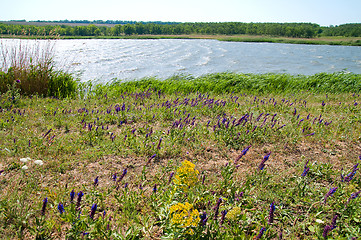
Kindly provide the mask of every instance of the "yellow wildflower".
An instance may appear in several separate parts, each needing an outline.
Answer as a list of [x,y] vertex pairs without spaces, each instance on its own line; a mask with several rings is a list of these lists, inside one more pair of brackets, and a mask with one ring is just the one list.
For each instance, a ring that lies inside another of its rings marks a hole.
[[[193,205],[187,202],[183,203],[178,203],[171,206],[169,210],[170,210],[171,220],[172,225],[175,225],[180,228],[185,228],[196,227],[200,220],[198,210],[194,209],[193,210]],[[191,234],[191,235],[194,233],[192,229],[188,229],[186,233]]]
[[195,169],[195,164],[194,164],[187,160],[186,160],[184,161],[183,161],[181,166],[177,169],[176,174],[174,180],[175,185],[181,187],[185,192],[189,187],[193,187],[196,183],[198,181],[198,177],[199,171]]
[[229,220],[237,220],[238,217],[241,213],[241,208],[239,207],[235,207],[229,211],[226,216]]

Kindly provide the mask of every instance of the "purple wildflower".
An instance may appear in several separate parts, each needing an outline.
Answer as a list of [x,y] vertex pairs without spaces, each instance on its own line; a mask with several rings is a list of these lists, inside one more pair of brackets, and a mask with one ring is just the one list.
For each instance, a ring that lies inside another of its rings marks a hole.
[[335,188],[330,188],[329,192],[325,195],[324,199],[324,203],[326,204],[327,198],[331,196],[335,193],[338,188],[339,187],[333,187]]
[[356,173],[356,171],[359,169],[357,168],[359,164],[358,162],[355,166],[354,164],[353,170],[345,177],[344,178],[342,174],[341,173],[342,182],[344,181],[348,183],[351,181]]
[[127,169],[126,167],[123,171],[122,175],[119,177],[118,182],[122,181],[123,177],[124,178],[127,173]]
[[332,226],[330,225],[326,225],[323,232],[322,236],[325,238],[327,238],[327,237],[329,233],[332,229]]
[[267,228],[262,227],[258,235],[257,235],[255,239],[257,240],[261,239],[261,238],[263,235],[266,229]]
[[274,202],[272,202],[270,206],[269,214],[269,218],[268,222],[269,224],[273,223],[274,218],[274,214],[275,208]]
[[156,193],[157,191],[157,184],[155,184],[153,188],[153,193]]
[[16,83],[20,83],[22,82],[18,79],[17,78]]
[[335,227],[336,229],[336,223],[338,216],[336,213],[332,220],[331,224],[334,230]]
[[323,237],[326,238],[327,238],[328,235],[330,231],[336,228],[336,222],[338,217],[337,213],[333,218],[331,224],[332,225],[326,225],[323,232]]
[[202,226],[205,226],[208,219],[208,217],[206,213],[207,212],[203,212],[200,216]]
[[114,173],[112,176],[112,180],[116,182],[117,178],[117,173]]
[[44,198],[42,207],[41,211],[41,215],[45,215],[46,208],[48,200],[47,198],[48,197]]
[[59,203],[57,208],[58,208],[60,214],[64,213],[65,211],[64,207],[62,203]]
[[170,184],[172,179],[174,175],[174,171],[172,171],[169,177],[168,184]]
[[97,176],[94,180],[94,181],[93,185],[96,186],[98,185],[99,181],[99,177]]
[[77,203],[78,204],[76,204],[78,208],[80,207],[82,196],[83,198],[84,194],[81,190],[78,194]]
[[70,193],[70,202],[72,203],[74,199],[75,195],[74,188]]
[[204,185],[205,179],[206,178],[205,173],[202,178],[202,185]]
[[94,217],[95,213],[97,209],[97,204],[93,204],[91,208],[90,217],[92,220]]
[[154,159],[156,156],[156,154],[153,154],[150,158],[149,156],[148,163],[147,161],[146,165],[149,165],[152,159]]
[[216,220],[218,218],[220,203],[221,205],[222,200],[220,197],[217,202],[215,207],[214,208],[215,212],[214,219]]
[[262,161],[259,165],[258,170],[263,170],[265,166],[265,162],[269,159],[271,152],[270,152],[266,155],[265,155]]
[[161,146],[162,139],[161,137],[157,146],[157,149],[161,149],[160,144]]
[[243,149],[241,153],[237,158],[235,161],[235,163],[241,159],[245,154],[246,156],[246,154],[251,146],[250,144],[249,146],[248,146],[244,149]]
[[351,200],[356,198],[359,197],[359,196],[361,192],[361,191],[357,191],[359,192],[352,193],[346,204],[346,205],[349,204],[349,203]]
[[306,136],[312,136],[316,133],[311,133],[304,136],[308,137]]
[[310,169],[311,168],[307,167],[307,165],[309,161],[308,159],[306,163],[304,166],[304,170],[302,174],[300,175],[303,177],[305,177],[309,171]]

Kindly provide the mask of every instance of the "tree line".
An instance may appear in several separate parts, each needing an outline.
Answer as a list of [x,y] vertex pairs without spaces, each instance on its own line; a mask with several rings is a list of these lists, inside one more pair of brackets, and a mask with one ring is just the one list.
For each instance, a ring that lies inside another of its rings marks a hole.
[[0,23],[0,34],[16,35],[41,36],[110,36],[141,35],[147,34],[156,35],[187,35],[194,34],[217,35],[237,35],[241,34],[254,35],[262,35],[286,37],[301,38],[312,38],[322,36],[334,36],[357,37],[361,37],[361,23],[338,25],[340,26],[321,27],[320,25],[311,23],[247,23],[235,22],[213,23],[174,23],[170,22],[166,23],[156,22],[128,22],[124,24],[116,24],[112,27],[100,25],[107,22],[98,20],[97,26],[93,22],[85,26],[71,26],[60,23],[57,25],[32,25],[10,24]]

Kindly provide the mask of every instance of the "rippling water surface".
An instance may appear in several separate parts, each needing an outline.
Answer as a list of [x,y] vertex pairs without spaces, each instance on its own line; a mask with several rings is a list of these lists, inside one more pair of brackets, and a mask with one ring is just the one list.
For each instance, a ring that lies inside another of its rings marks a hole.
[[240,73],[284,73],[309,75],[321,72],[333,72],[345,70],[356,73],[361,73],[361,47],[338,46],[300,45],[286,44],[260,43],[224,42],[214,40],[180,40],[176,39],[144,40],[116,39],[118,40],[60,40],[56,42],[56,60],[61,64],[65,64],[69,71],[79,74],[82,80],[98,80],[102,82],[110,81],[115,78],[129,80],[152,76],[164,78],[179,74],[190,74],[194,76],[198,76],[209,73],[230,71]]

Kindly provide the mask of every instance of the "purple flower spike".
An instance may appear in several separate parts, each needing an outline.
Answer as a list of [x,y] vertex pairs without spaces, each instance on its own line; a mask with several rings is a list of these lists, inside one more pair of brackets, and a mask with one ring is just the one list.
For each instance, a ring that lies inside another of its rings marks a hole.
[[262,227],[258,235],[257,235],[255,239],[259,240],[260,239],[261,239],[266,229],[267,228]]
[[305,177],[309,171],[310,169],[311,168],[307,167],[307,165],[309,161],[308,159],[306,163],[304,166],[304,170],[302,174],[300,175],[303,177]]
[[268,153],[268,154],[264,156],[262,162],[259,164],[258,169],[259,170],[263,170],[265,166],[265,162],[269,159],[271,152]]
[[117,180],[117,173],[114,173],[112,177],[112,180],[115,181]]
[[94,186],[97,186],[99,182],[99,177],[97,176],[94,180],[94,184],[93,182]]
[[243,149],[241,153],[237,158],[235,161],[235,165],[236,163],[236,162],[240,160],[245,154],[246,156],[246,154],[251,146],[250,144],[249,146],[248,146],[244,149]]
[[335,188],[331,188],[327,194],[326,194],[324,198],[324,202],[326,205],[327,198],[331,196],[335,193],[338,188],[339,187],[333,187]]
[[93,204],[91,208],[90,217],[92,220],[94,217],[95,213],[97,209],[97,204]]
[[157,149],[161,149],[160,144],[161,146],[162,139],[161,137],[157,146]]
[[122,175],[119,177],[118,182],[122,181],[123,177],[124,178],[127,173],[127,169],[126,167],[123,171]]
[[156,154],[153,154],[150,158],[149,156],[148,163],[147,161],[146,165],[149,165],[152,159],[154,159],[156,156]]
[[203,212],[200,216],[202,226],[205,226],[207,222],[208,218],[207,214],[205,213],[207,212]]
[[355,164],[357,165],[354,165],[353,169],[347,176],[343,178],[343,175],[341,174],[342,181],[344,181],[348,183],[352,180],[358,169],[357,166],[358,168],[359,163]]
[[170,184],[172,179],[174,175],[174,172],[172,171],[169,177],[168,184]]
[[275,208],[274,202],[272,202],[270,206],[269,214],[269,218],[268,222],[269,224],[273,223],[274,218],[274,214]]
[[64,207],[62,203],[59,203],[57,208],[58,208],[60,214],[64,213],[65,211]]
[[74,188],[70,193],[70,201],[72,204],[75,196]]
[[217,202],[215,207],[214,208],[215,212],[214,219],[216,220],[218,218],[220,203],[221,205],[222,200],[220,197]]
[[44,198],[42,207],[41,211],[41,215],[45,215],[46,208],[48,200],[47,198],[48,197]]
[[326,239],[329,233],[332,229],[332,226],[330,225],[326,225],[323,232],[322,236]]
[[78,194],[77,202],[77,206],[79,209],[81,202],[81,200],[84,195],[84,194],[81,190]]
[[153,193],[156,193],[157,191],[157,184],[155,184],[153,188]]
[[359,198],[359,196],[361,192],[361,191],[357,191],[359,192],[352,193],[346,204],[347,206],[352,199],[356,199],[358,196]]

